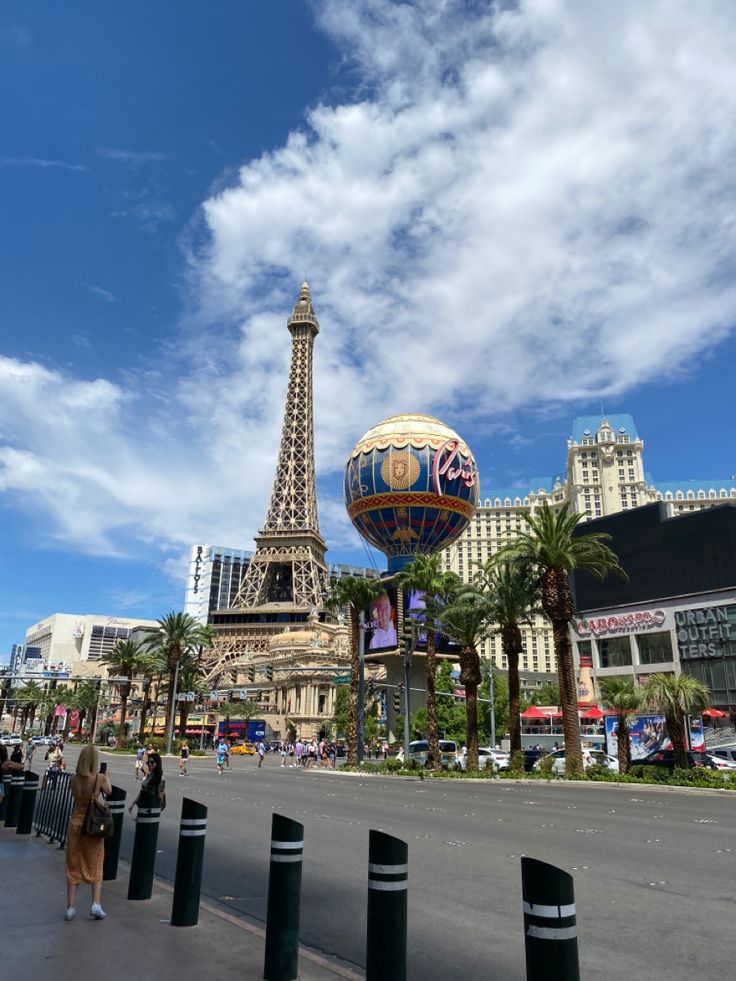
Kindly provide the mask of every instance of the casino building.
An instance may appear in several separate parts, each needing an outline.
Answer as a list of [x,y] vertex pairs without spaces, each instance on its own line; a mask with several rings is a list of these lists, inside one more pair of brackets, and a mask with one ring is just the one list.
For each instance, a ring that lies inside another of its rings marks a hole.
[[[482,498],[474,518],[458,540],[444,552],[445,568],[454,571],[467,582],[471,580],[477,567],[526,528],[523,512],[528,509],[533,513],[545,502],[556,508],[567,502],[590,521],[625,512],[656,502],[663,502],[669,515],[684,516],[700,512],[727,501],[736,501],[736,478],[687,481],[656,482],[644,467],[644,442],[632,417],[626,413],[607,416],[586,416],[574,418],[567,444],[565,469],[551,476],[534,478],[523,488],[487,488],[481,479]],[[551,672],[556,671],[551,626],[544,617],[536,617],[531,625],[522,629],[524,648],[519,667],[524,671]],[[493,659],[498,668],[507,668],[499,636],[484,642],[482,655]],[[611,580],[605,580],[604,589],[608,589]]]
[[585,573],[575,573],[573,585],[579,617],[573,622],[572,634],[576,658],[592,657],[594,680],[611,675],[633,675],[641,685],[652,672],[686,673],[704,682],[713,693],[712,706],[729,712],[736,722],[736,503],[727,502],[718,507],[674,517],[663,502],[590,522],[593,529],[611,534],[611,543],[630,579],[609,578],[602,583]]

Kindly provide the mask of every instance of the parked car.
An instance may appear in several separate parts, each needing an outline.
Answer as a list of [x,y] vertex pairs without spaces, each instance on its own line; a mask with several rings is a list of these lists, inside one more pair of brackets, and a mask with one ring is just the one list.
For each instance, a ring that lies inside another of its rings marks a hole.
[[232,755],[252,755],[256,754],[257,750],[256,746],[253,743],[245,741],[239,741],[232,744],[230,751]]
[[712,753],[706,753],[711,763],[717,769],[724,772],[736,772],[736,760]]
[[14,746],[21,745],[23,741],[20,735],[14,734],[7,734],[0,737],[0,743],[6,746]]
[[[636,761],[636,765],[645,765],[660,766],[672,770],[675,768],[675,755],[672,749],[657,750],[644,758]],[[710,756],[705,752],[686,750],[687,768],[702,767],[716,769],[716,764],[712,762]]]
[[[510,765],[510,754],[502,751],[493,749],[489,747],[479,747],[479,768],[482,770],[489,765],[493,766],[494,771],[508,770]],[[467,768],[467,750],[462,750],[457,755],[455,770],[466,772]]]
[[[595,764],[600,764],[614,772],[619,772],[619,767],[618,760],[614,757],[607,754],[601,750],[593,750],[583,749],[582,752],[584,770]],[[545,759],[553,759],[553,772],[558,775],[565,775],[565,750],[563,748],[537,760],[533,766],[534,772],[539,772],[542,768],[542,764]]]
[[40,746],[48,745],[48,737],[41,735],[36,735],[31,737],[31,741],[33,745],[37,747]]
[[[450,769],[454,768],[457,758],[457,754],[458,750],[456,742],[449,740],[439,740],[440,756],[440,764],[443,769]],[[428,755],[429,749],[427,740],[419,740],[410,742],[409,747],[409,759],[418,763],[421,767],[429,768],[429,762]]]

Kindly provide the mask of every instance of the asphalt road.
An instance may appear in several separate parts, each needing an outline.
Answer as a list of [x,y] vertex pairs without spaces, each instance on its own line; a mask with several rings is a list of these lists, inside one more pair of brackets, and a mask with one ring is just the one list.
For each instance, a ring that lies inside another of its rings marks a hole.
[[[594,785],[588,788],[563,784],[441,781],[352,776],[279,767],[279,758],[268,758],[259,772],[254,758],[234,758],[232,771],[218,777],[211,757],[190,760],[190,776],[181,778],[173,761],[166,761],[168,804],[160,830],[156,873],[173,880],[181,796],[188,795],[209,806],[203,892],[256,922],[265,920],[271,811],[277,810],[305,824],[301,936],[304,943],[357,965],[364,965],[368,830],[382,829],[409,842],[409,919],[410,977],[421,981],[524,979],[520,855],[527,854],[558,865],[574,874],[582,977],[589,981],[647,975],[677,979],[733,976],[736,899],[736,801],[722,796]],[[113,782],[135,793],[132,758],[107,756]],[[122,857],[131,857],[133,821],[127,817]]]

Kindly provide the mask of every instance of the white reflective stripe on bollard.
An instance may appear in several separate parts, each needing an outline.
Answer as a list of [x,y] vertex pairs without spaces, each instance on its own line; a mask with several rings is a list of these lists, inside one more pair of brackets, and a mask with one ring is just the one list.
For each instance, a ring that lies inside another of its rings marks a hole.
[[207,818],[200,818],[194,819],[192,818],[180,819],[180,825],[183,827],[191,826],[196,827],[206,826],[207,822]]
[[373,890],[384,891],[402,891],[408,889],[408,880],[403,880],[392,882],[387,881],[375,880],[369,878],[368,883],[368,888]]
[[577,938],[577,926],[555,928],[547,927],[541,927],[529,924],[526,931],[527,935],[538,939],[551,940],[567,940]]
[[369,873],[390,874],[408,873],[408,863],[391,865],[386,865],[373,863],[369,863],[368,869]]
[[288,849],[290,850],[303,848],[304,842],[303,841],[287,842],[277,841],[271,840],[271,848],[284,849]]
[[269,859],[273,862],[280,863],[287,863],[300,862],[304,859],[302,854],[296,855],[281,855],[272,853]]
[[185,837],[206,836],[206,828],[200,829],[180,829],[180,837]]
[[571,904],[558,906],[530,903],[524,900],[523,905],[523,913],[541,918],[557,919],[576,915],[576,908],[575,904]]

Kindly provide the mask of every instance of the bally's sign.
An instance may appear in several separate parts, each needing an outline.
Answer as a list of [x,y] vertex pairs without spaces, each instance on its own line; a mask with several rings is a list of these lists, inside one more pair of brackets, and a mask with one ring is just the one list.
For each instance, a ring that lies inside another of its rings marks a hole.
[[663,626],[666,617],[665,610],[657,609],[615,615],[577,619],[573,621],[573,628],[579,637],[585,638],[617,634],[630,634],[645,630],[651,630]]

